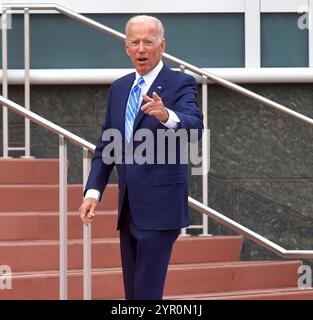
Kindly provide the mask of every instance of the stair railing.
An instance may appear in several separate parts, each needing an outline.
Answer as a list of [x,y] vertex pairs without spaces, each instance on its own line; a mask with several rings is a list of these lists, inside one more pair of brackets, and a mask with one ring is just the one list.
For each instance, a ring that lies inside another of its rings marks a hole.
[[[30,10],[51,10],[56,11],[121,40],[125,40],[125,35],[84,16],[57,4],[3,4],[2,23],[2,47],[3,79],[2,84],[4,96],[0,96],[0,101],[3,105],[3,138],[4,156],[8,156],[8,120],[6,107],[25,117],[25,150],[29,149],[30,126],[26,124],[28,119],[37,123],[51,131],[59,135],[60,177],[60,224],[60,241],[62,240],[60,255],[60,299],[67,299],[67,289],[66,282],[67,274],[66,221],[67,201],[66,197],[67,175],[67,169],[64,161],[67,157],[67,140],[79,145],[84,149],[84,184],[90,164],[91,153],[94,149],[93,145],[64,129],[7,99],[8,86],[7,35],[6,23],[7,19],[7,12],[24,11],[25,45],[25,107],[30,106],[29,55],[29,18]],[[199,211],[203,213],[203,224],[192,226],[194,228],[203,228],[203,234],[208,235],[208,222],[206,215],[241,234],[284,258],[313,258],[313,251],[301,250],[287,250],[264,238],[223,215],[208,207],[208,174],[209,160],[207,152],[203,152],[202,157],[203,161],[202,188],[202,203],[189,197],[189,205]],[[242,87],[168,54],[164,53],[162,58],[177,65],[183,72],[187,70],[202,77],[202,111],[204,115],[204,128],[208,129],[208,104],[207,100],[208,80],[212,81],[261,103],[310,125],[313,125],[313,119],[306,116]],[[84,299],[91,299],[91,228],[84,225]],[[202,150],[208,150],[208,137],[204,136],[202,140]],[[25,151],[25,156],[30,156],[29,152]],[[185,228],[182,234],[186,234]]]

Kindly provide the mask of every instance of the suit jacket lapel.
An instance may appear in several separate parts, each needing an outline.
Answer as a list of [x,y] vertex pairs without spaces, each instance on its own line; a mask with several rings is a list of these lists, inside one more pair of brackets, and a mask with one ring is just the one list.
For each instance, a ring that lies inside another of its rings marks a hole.
[[[148,97],[152,97],[152,93],[155,92],[159,95],[163,89],[163,83],[167,80],[169,68],[168,68],[165,64],[152,84],[147,93]],[[135,132],[135,131],[143,117],[145,116],[145,114],[140,108],[135,119],[134,125],[133,128],[133,132]],[[141,106],[145,104],[146,103],[143,99]]]

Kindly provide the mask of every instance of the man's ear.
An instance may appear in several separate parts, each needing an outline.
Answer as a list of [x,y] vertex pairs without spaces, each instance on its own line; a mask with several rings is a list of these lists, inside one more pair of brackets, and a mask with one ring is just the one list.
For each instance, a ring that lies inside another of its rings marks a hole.
[[129,49],[127,41],[125,41],[125,50],[128,56],[130,56]]
[[162,53],[163,55],[164,50],[165,52],[166,42],[164,37],[161,43],[161,47]]

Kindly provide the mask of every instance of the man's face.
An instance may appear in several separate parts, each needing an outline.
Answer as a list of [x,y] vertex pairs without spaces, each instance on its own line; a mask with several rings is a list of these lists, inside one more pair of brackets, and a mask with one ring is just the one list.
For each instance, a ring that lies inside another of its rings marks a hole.
[[158,64],[162,57],[165,47],[165,40],[160,41],[158,38],[157,24],[153,22],[149,22],[141,23],[137,22],[130,25],[128,29],[126,43],[126,51],[137,71],[141,75],[145,75],[150,71]]

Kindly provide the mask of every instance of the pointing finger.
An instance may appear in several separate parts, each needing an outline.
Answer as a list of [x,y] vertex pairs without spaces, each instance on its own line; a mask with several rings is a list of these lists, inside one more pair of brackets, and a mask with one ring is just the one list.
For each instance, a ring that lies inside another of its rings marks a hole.
[[160,101],[161,99],[157,94],[156,92],[153,92],[153,100],[156,101]]
[[153,99],[149,97],[145,94],[143,94],[143,99],[145,102],[149,102],[153,101]]

